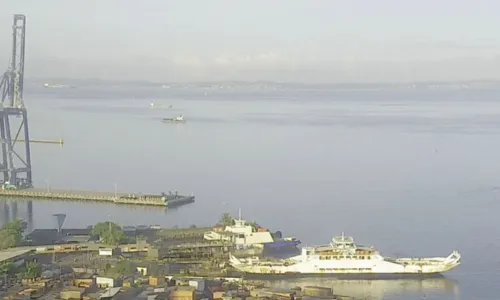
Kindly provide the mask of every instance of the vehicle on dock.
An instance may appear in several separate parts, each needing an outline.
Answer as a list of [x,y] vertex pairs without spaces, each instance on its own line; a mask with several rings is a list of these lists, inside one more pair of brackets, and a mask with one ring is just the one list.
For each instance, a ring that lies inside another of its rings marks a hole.
[[183,115],[179,115],[179,116],[172,118],[164,118],[163,117],[162,122],[167,123],[184,123],[186,122]]
[[4,190],[11,191],[30,188],[33,186],[29,184],[28,184],[26,180],[21,179],[19,180],[18,178],[18,183],[17,185],[13,184],[10,183],[10,181],[6,181],[2,183],[1,189]]
[[282,276],[310,276],[332,275],[337,277],[398,278],[404,277],[437,275],[457,267],[461,262],[461,256],[458,251],[454,251],[447,257],[421,258],[391,258],[382,256],[375,248],[355,244],[354,238],[343,235],[334,237],[329,245],[325,245],[302,248],[301,254],[292,258],[273,261],[262,261],[257,258],[245,259],[239,259],[230,253],[230,264],[236,269],[247,274]]
[[8,182],[4,182],[6,183],[2,184],[2,190],[16,190],[19,188],[15,185],[13,185]]

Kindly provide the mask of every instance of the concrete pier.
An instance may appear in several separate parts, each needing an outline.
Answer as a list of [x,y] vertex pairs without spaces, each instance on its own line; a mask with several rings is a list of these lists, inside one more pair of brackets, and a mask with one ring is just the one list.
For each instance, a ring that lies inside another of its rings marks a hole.
[[106,202],[118,204],[140,205],[168,207],[169,206],[176,206],[189,203],[194,202],[194,196],[170,195],[155,195],[139,194],[117,193],[106,191],[86,191],[82,190],[54,189],[28,188],[24,189],[11,190],[7,189],[0,189],[0,197],[23,198],[57,200],[78,201],[89,201]]
[[[63,139],[61,138],[57,140],[39,139],[30,139],[29,142],[31,143],[35,143],[52,144],[58,144],[62,146],[64,143]],[[27,140],[19,139],[15,141],[21,142],[25,142]]]

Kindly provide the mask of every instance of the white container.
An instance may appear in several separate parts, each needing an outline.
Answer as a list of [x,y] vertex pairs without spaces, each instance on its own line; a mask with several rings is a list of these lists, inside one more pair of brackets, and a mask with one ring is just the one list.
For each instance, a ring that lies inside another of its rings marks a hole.
[[114,287],[114,280],[113,278],[101,277],[96,277],[96,283],[98,286],[107,285],[108,288]]
[[205,289],[205,280],[201,279],[197,279],[199,280],[189,280],[189,286],[195,287],[197,291],[204,291]]
[[113,249],[109,248],[105,248],[103,249],[99,249],[99,255],[102,256],[112,256],[113,254]]

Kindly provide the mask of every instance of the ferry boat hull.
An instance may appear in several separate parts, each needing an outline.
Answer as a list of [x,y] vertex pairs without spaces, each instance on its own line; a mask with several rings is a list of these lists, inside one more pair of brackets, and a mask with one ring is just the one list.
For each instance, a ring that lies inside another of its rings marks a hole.
[[261,279],[266,280],[281,280],[303,278],[325,278],[343,280],[387,280],[410,279],[446,278],[442,273],[370,273],[291,273],[277,274],[255,273],[250,273],[240,272],[241,276],[247,279],[253,279],[257,280]]
[[297,255],[300,251],[298,247],[301,243],[300,240],[294,239],[282,240],[276,240],[272,242],[263,244],[263,254],[267,256],[275,257],[288,254],[293,254]]
[[[284,277],[335,277],[345,279],[383,279],[443,277],[442,273],[446,272],[460,265],[460,258],[458,252],[454,252],[445,258],[409,259],[398,259],[390,261],[383,259],[369,263],[361,262],[357,264],[353,261],[354,264],[334,264],[318,266],[320,262],[309,261],[305,262],[291,262],[287,265],[272,263],[261,262],[257,264],[250,259],[245,260],[241,260],[231,255],[230,260],[232,267],[242,273],[247,277],[271,277],[275,278]],[[282,264],[286,260],[281,260]]]
[[273,242],[267,243],[264,244],[264,250],[280,250],[290,248],[295,248],[300,244],[301,244],[300,240],[292,239],[288,240],[278,240]]

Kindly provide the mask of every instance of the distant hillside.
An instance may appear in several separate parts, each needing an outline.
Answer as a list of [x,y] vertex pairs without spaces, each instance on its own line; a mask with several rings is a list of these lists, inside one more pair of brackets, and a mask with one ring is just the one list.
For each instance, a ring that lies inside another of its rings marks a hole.
[[262,81],[249,82],[239,81],[205,82],[188,82],[184,83],[137,81],[118,81],[95,79],[79,79],[57,78],[26,78],[25,83],[31,85],[42,85],[46,84],[54,85],[77,86],[113,86],[175,88],[203,88],[210,89],[219,88],[236,89],[240,88],[301,89],[328,89],[351,90],[367,90],[390,89],[406,89],[437,88],[500,88],[500,81],[490,80],[477,80],[454,82],[438,82],[430,81],[426,82],[404,83],[342,83],[320,84],[311,84]]

